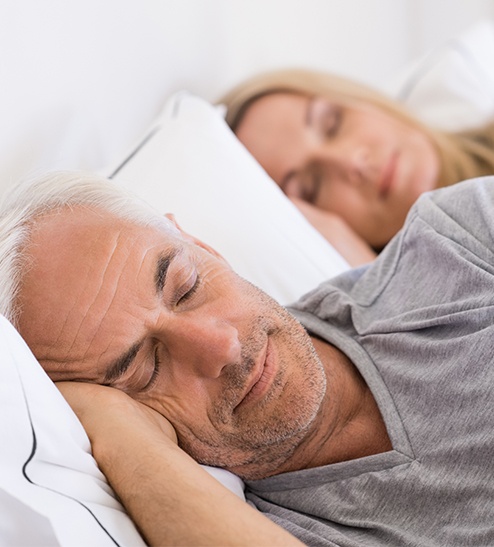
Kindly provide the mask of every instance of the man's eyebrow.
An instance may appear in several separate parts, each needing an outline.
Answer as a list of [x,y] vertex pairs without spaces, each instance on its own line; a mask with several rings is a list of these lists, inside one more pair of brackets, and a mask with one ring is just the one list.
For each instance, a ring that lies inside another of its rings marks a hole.
[[[143,345],[145,340],[141,340],[135,344],[125,353],[113,362],[108,369],[103,380],[103,384],[110,384],[122,377],[132,364],[137,354]],[[165,284],[168,270],[170,265],[175,257],[181,253],[182,248],[175,248],[170,251],[159,256],[157,260],[154,279],[154,284],[157,295],[161,293]]]
[[121,377],[128,370],[142,346],[144,341],[140,341],[135,344],[124,354],[113,362],[108,369],[103,380],[103,385],[110,385]]
[[159,256],[156,267],[155,276],[155,283],[156,293],[159,294],[161,293],[164,287],[166,280],[167,273],[170,265],[173,260],[182,251],[178,248],[174,248],[174,249],[167,253]]

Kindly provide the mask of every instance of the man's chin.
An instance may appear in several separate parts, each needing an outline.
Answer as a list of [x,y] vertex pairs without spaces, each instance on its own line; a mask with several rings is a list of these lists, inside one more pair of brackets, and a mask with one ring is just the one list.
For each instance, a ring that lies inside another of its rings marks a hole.
[[[270,424],[265,422],[262,429],[254,425],[245,432],[225,435],[222,441],[214,443],[209,440],[205,443],[196,439],[189,443],[179,438],[179,446],[201,464],[225,469],[245,480],[257,480],[278,474],[293,469],[292,462],[294,455],[311,435],[316,423],[319,409],[319,404],[312,400],[313,407],[311,412],[309,404],[303,404],[296,416],[283,420],[279,417]],[[296,408],[293,401],[286,406],[292,410]]]

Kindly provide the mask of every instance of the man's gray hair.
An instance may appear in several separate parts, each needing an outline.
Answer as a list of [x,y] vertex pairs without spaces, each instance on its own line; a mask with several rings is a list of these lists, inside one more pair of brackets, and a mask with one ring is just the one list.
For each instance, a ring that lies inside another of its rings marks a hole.
[[61,171],[47,174],[30,181],[25,181],[12,188],[4,198],[0,208],[0,312],[15,325],[20,311],[15,305],[23,274],[29,264],[29,259],[23,251],[29,240],[31,231],[40,217],[49,212],[67,207],[84,206],[90,209],[99,209],[119,218],[145,226],[167,226],[172,233],[176,233],[174,225],[149,205],[107,179],[91,173]]

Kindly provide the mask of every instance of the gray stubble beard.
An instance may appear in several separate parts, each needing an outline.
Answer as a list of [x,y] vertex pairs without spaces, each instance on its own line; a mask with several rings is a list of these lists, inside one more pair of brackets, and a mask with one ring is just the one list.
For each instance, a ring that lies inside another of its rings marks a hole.
[[[307,334],[299,323],[283,308],[277,306],[277,312],[287,329],[288,350],[287,355],[300,354],[303,362],[298,365],[304,372],[305,386],[293,386],[286,384],[283,391],[291,388],[291,394],[283,399],[283,408],[279,407],[274,415],[269,416],[265,422],[242,427],[245,416],[235,416],[233,409],[238,402],[238,393],[244,389],[246,380],[254,365],[252,356],[257,354],[260,346],[258,339],[249,341],[243,350],[242,363],[230,369],[225,382],[227,386],[220,406],[213,409],[209,417],[210,423],[224,425],[225,429],[214,439],[205,434],[191,438],[187,435],[183,437],[179,434],[179,445],[193,457],[202,464],[228,469],[245,479],[257,479],[272,475],[289,460],[303,441],[315,420],[326,391],[326,377],[323,366]],[[252,332],[261,332],[260,325],[270,331],[264,317],[258,317],[254,323]],[[287,364],[280,363],[280,371],[272,386],[280,385],[283,381],[282,373],[286,373]],[[272,397],[268,394],[265,399],[257,408],[257,412],[270,404]]]

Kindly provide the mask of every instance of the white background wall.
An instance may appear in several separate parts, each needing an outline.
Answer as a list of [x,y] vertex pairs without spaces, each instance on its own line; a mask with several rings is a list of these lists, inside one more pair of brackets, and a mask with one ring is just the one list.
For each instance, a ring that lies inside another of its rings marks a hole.
[[98,168],[123,152],[148,125],[172,92],[185,88],[210,100],[216,99],[233,84],[254,73],[278,67],[302,66],[337,72],[379,86],[408,62],[484,17],[494,18],[494,0],[0,0],[0,178],[15,179],[29,168]]
[[226,69],[225,73],[217,75],[210,88],[225,87],[248,74],[281,66],[299,65],[334,71],[377,85],[411,60],[443,42],[481,18],[494,15],[494,0],[222,0],[210,0],[205,2],[216,15],[221,25],[220,32],[210,38],[216,48],[222,52]]
[[123,84],[131,75],[145,83],[153,76],[163,87],[185,86],[211,98],[246,76],[256,72],[282,66],[305,66],[334,71],[377,85],[407,62],[441,43],[483,17],[494,17],[494,0],[0,0],[0,71],[15,71],[14,80],[25,73],[39,79],[39,75],[64,71],[75,87],[82,77],[120,78]]

